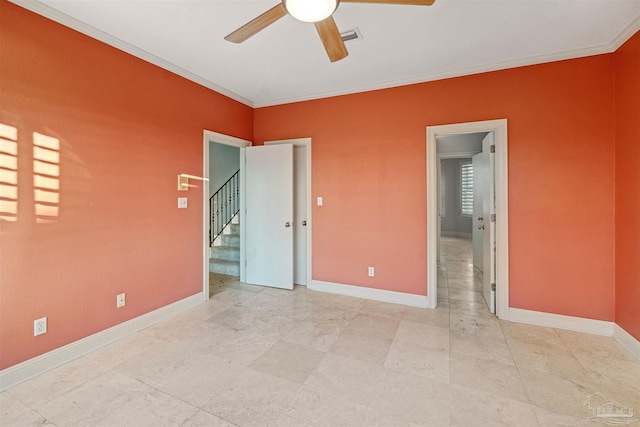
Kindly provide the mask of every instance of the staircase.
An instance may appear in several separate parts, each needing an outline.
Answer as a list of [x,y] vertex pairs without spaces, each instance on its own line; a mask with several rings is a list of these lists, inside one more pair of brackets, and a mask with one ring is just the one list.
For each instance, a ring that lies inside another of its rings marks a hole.
[[239,195],[240,191],[239,170],[210,197],[210,228],[209,232],[210,254],[210,261],[209,271],[225,275],[240,276],[240,227],[238,214],[239,210]]
[[223,232],[216,239],[210,249],[209,270],[211,272],[233,276],[240,276],[240,225],[236,216],[232,222],[226,226]]

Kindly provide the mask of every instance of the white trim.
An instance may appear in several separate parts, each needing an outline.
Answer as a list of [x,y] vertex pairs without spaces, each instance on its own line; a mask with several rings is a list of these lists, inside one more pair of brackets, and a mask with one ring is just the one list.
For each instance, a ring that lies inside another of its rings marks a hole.
[[[209,220],[210,216],[209,207],[209,169],[210,143],[218,143],[238,147],[240,148],[252,145],[251,141],[246,140],[220,133],[207,130],[203,131],[203,172],[202,176],[206,178],[203,182],[203,230],[202,234],[203,242],[203,292],[205,296],[205,300],[209,300],[209,263],[210,251],[208,238]],[[241,256],[243,255],[242,250],[243,245],[241,241]],[[241,257],[241,270],[242,272],[243,260]],[[243,233],[241,221],[241,237]],[[245,179],[240,176],[241,182]],[[242,161],[242,149],[240,161]],[[242,187],[240,191],[245,191]]]
[[99,332],[36,357],[0,371],[0,392],[20,383],[78,358],[98,349],[172,317],[204,302],[206,298],[203,294],[199,293],[186,298]]
[[611,42],[609,46],[610,48],[610,52],[614,52],[617,50],[637,32],[640,30],[640,16],[633,21]]
[[555,328],[604,336],[613,336],[613,322],[576,317],[550,313],[514,308],[509,308],[509,321],[534,325],[539,326]]
[[342,295],[367,299],[410,306],[425,308],[436,308],[434,307],[429,307],[426,296],[379,289],[365,287],[312,280],[307,287],[312,290]]
[[427,295],[430,307],[435,307],[437,303],[437,266],[438,232],[438,175],[437,137],[444,135],[483,132],[495,132],[495,142],[496,228],[496,314],[500,319],[509,320],[509,251],[508,228],[508,153],[507,120],[503,119],[494,120],[434,126],[428,126],[426,147],[427,161]]
[[306,200],[307,215],[306,258],[306,281],[307,285],[312,282],[312,235],[313,237],[312,228],[313,227],[312,216],[312,138],[308,137],[300,138],[282,140],[265,141],[264,145],[277,144],[292,144],[295,146],[306,146],[306,186],[307,202]]
[[617,324],[613,324],[613,338],[617,341],[632,354],[638,359],[640,359],[640,341],[634,337],[625,330]]
[[173,73],[203,86],[248,106],[255,107],[252,101],[242,96],[177,65],[137,47],[83,22],[69,16],[53,8],[38,1],[28,0],[8,0],[11,2],[33,12],[79,32],[113,47]]

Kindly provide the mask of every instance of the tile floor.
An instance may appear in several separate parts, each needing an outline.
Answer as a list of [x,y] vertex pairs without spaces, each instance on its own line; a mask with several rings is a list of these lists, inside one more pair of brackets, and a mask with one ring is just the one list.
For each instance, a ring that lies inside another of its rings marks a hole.
[[309,291],[301,286],[290,292],[246,285],[212,274],[212,299],[207,303],[1,393],[0,398],[0,423],[3,427],[35,425],[62,426],[416,426],[559,426],[602,425],[588,419],[592,412],[583,404],[589,395],[599,393],[640,414],[640,363],[610,338],[500,321],[488,313],[479,289],[479,275],[473,272],[470,241],[445,237],[439,275],[440,306],[435,311]]

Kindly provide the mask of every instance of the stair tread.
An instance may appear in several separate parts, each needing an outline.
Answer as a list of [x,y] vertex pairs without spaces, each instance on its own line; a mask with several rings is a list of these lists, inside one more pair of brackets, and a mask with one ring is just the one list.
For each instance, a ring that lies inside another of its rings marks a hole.
[[210,258],[210,263],[229,264],[239,264],[239,260],[230,260],[221,258],[217,258],[213,257],[215,258]]
[[225,245],[217,245],[215,246],[211,246],[212,249],[225,250],[237,250],[241,249],[237,246]]

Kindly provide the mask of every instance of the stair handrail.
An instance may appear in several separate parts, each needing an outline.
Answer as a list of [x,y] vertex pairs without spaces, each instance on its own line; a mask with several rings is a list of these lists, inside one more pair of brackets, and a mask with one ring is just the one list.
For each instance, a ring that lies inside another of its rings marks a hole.
[[210,212],[210,225],[209,236],[210,246],[212,246],[216,238],[221,235],[226,226],[231,222],[234,217],[239,211],[240,194],[239,177],[239,168],[210,198],[209,202]]

